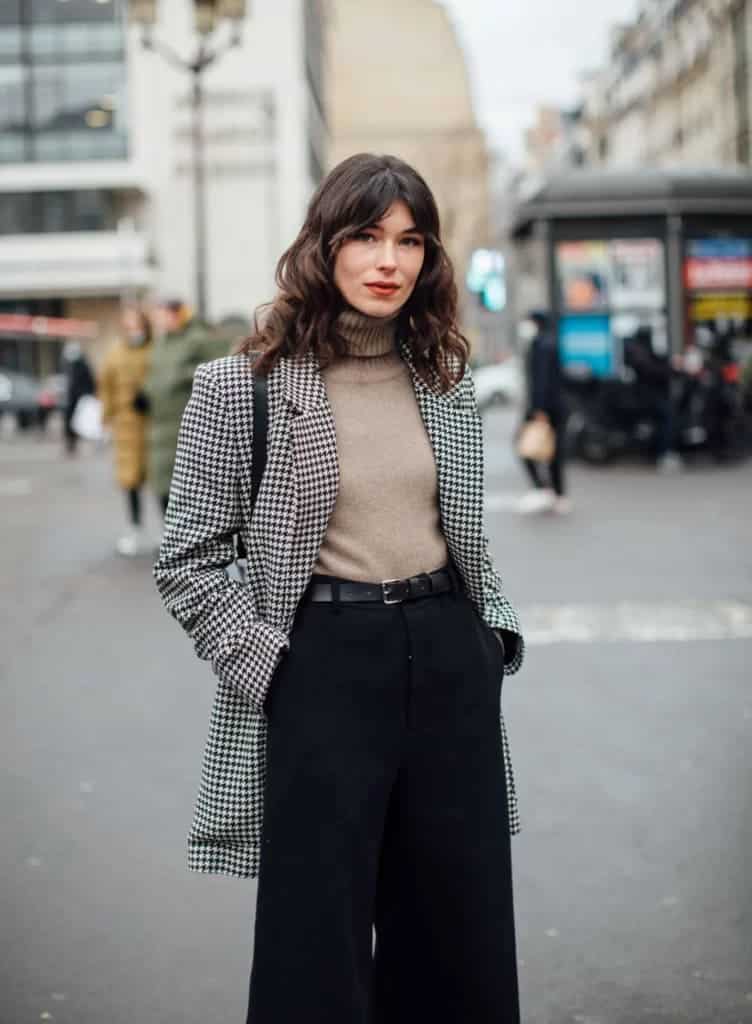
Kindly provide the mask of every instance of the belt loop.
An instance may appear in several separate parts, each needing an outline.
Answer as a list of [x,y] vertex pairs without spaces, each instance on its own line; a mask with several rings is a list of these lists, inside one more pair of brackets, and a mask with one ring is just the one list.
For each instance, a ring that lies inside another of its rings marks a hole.
[[458,598],[461,591],[460,579],[456,569],[452,561],[450,561],[447,567],[450,580],[452,597],[456,601]]
[[331,580],[332,596],[332,612],[337,615],[341,613],[340,588],[340,580],[336,578]]
[[427,587],[427,592],[429,595],[433,594],[434,588],[434,581],[432,576],[430,572],[420,572],[418,579],[424,580]]

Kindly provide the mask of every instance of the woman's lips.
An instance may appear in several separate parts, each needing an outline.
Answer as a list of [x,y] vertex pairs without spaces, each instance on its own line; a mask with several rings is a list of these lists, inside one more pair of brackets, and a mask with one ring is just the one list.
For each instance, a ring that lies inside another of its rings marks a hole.
[[365,285],[373,294],[385,297],[389,297],[396,293],[399,289],[399,285],[369,283]]

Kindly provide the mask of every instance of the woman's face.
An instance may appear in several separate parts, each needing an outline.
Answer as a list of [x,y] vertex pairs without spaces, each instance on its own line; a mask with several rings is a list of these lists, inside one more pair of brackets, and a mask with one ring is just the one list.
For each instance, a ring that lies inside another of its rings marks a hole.
[[416,229],[411,212],[404,202],[398,201],[391,206],[381,220],[343,243],[336,256],[334,270],[334,281],[342,296],[352,307],[369,316],[384,317],[393,315],[406,303],[413,291],[424,261],[425,249],[423,235]]
[[132,309],[127,309],[123,312],[122,321],[124,331],[127,338],[134,341],[144,340],[145,336],[144,329],[144,325],[138,312]]

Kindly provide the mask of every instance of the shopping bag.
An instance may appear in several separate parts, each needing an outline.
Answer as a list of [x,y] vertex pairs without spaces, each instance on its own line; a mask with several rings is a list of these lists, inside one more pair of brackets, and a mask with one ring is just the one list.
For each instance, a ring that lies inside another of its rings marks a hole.
[[536,419],[526,422],[521,429],[517,444],[518,452],[521,458],[539,462],[550,462],[554,457],[556,445],[556,437],[553,429],[547,420]]
[[102,419],[102,409],[100,401],[94,395],[84,395],[79,398],[75,406],[71,420],[71,428],[75,434],[86,440],[99,441],[105,437]]

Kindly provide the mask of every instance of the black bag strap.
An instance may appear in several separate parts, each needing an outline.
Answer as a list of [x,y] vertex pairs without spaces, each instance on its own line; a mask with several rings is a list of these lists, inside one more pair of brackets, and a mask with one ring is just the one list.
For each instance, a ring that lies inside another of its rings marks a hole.
[[[252,453],[251,510],[255,507],[257,497],[266,464],[267,452],[268,418],[268,405],[267,382],[266,377],[253,373],[253,420]],[[237,534],[234,539],[235,545],[236,561],[243,563],[247,555],[241,536]],[[243,580],[246,574],[241,567],[240,576]],[[259,353],[254,353],[256,359]]]
[[267,378],[254,372],[253,387],[253,429],[252,452],[252,474],[251,507],[254,508],[266,464],[267,450],[268,418]]

